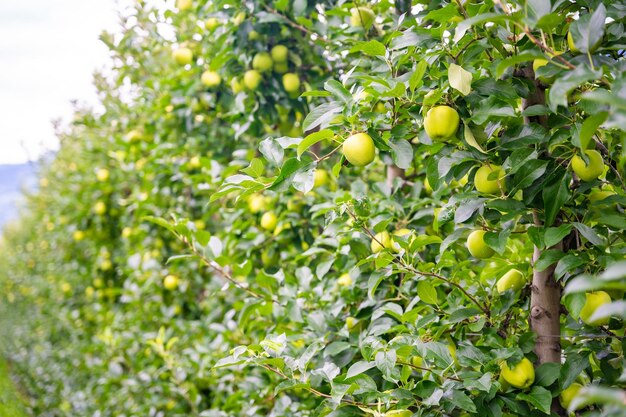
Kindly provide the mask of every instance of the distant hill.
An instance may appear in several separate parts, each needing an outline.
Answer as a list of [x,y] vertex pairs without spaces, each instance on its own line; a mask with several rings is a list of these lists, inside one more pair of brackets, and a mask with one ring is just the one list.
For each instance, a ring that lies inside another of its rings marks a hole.
[[18,216],[19,201],[22,197],[23,190],[33,190],[36,186],[35,164],[31,163],[23,164],[8,164],[6,165],[0,164],[0,228],[12,220],[15,220]]

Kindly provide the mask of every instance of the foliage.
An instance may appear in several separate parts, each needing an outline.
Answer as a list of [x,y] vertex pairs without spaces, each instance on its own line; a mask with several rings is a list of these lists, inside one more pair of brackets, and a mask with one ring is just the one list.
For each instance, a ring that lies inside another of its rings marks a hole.
[[[18,226],[6,230],[0,260],[1,310],[4,350],[17,365],[32,398],[32,411],[39,416],[379,416],[406,409],[414,416],[540,416],[558,412],[558,394],[577,380],[585,386],[570,408],[601,416],[624,415],[624,325],[625,255],[626,79],[623,54],[626,10],[621,2],[465,1],[376,2],[368,5],[377,17],[372,25],[349,25],[355,2],[217,1],[164,10],[139,1],[124,14],[122,34],[101,36],[111,50],[115,70],[95,79],[105,111],[78,110],[71,129],[61,134],[62,149],[41,171],[40,190],[29,197],[29,210]],[[563,362],[539,362],[536,329],[530,329],[531,299],[543,291],[530,281],[544,271],[565,291],[560,326]],[[373,163],[359,168],[346,163],[341,146],[346,137],[363,132],[372,137],[378,153]],[[457,132],[430,139],[424,130],[424,116],[437,104],[454,108],[461,121]],[[596,313],[610,319],[606,325],[588,326],[578,319],[588,291],[605,288],[614,300]],[[535,381],[527,390],[509,386],[499,376],[503,361],[512,366],[525,357],[535,362]],[[571,159],[592,147],[601,153],[604,170],[587,182],[571,169]],[[514,267],[528,279],[522,290],[497,292],[496,281]],[[479,228],[484,233],[486,259],[472,258],[464,244],[469,234]],[[288,60],[268,71],[262,62],[277,44],[288,47]],[[300,94],[284,90],[284,72],[298,74]],[[475,174],[482,166],[496,167],[480,179],[496,186],[476,191]],[[183,66],[171,51],[187,47],[195,58]],[[201,75],[208,70],[218,72],[221,82],[204,84]],[[245,81],[261,76],[258,88]]]

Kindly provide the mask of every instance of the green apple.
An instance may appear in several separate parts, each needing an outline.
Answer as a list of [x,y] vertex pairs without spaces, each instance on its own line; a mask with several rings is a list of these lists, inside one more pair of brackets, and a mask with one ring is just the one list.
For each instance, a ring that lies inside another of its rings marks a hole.
[[516,269],[511,269],[504,274],[498,281],[496,285],[498,293],[503,293],[508,290],[518,291],[526,285],[526,279],[523,273]]
[[191,64],[191,63],[193,59],[193,53],[190,48],[182,47],[178,48],[173,51],[172,55],[175,61],[180,65],[186,65]]
[[236,77],[234,78],[232,78],[230,82],[230,86],[232,91],[235,95],[243,91],[243,86],[240,80]]
[[288,56],[288,48],[283,45],[277,45],[272,48],[270,53],[274,63],[283,63],[287,62]]
[[248,207],[251,213],[258,213],[267,209],[268,207],[268,203],[267,198],[262,195],[258,194],[253,194],[248,197],[247,204],[248,202]]
[[[498,194],[506,191],[504,178],[506,174],[502,167],[498,165],[491,164],[489,165],[484,165],[476,171],[474,179],[474,184],[477,191],[484,194]],[[491,179],[490,178],[495,171],[495,178]]]
[[171,291],[176,289],[178,287],[179,281],[178,277],[174,275],[169,274],[164,278],[163,282],[164,288]]
[[108,180],[110,176],[110,174],[108,170],[106,169],[98,169],[96,173],[96,177],[99,182],[104,182]]
[[256,90],[260,83],[262,79],[262,77],[258,70],[249,70],[245,72],[243,79],[243,83],[246,89],[252,91]]
[[344,273],[339,277],[337,282],[339,286],[346,287],[352,285],[352,279],[349,273]]
[[377,233],[371,242],[371,249],[373,253],[377,253],[381,251],[385,248],[390,248],[392,244],[390,234],[386,231],[382,231],[384,232]]
[[580,383],[574,382],[568,387],[562,391],[559,397],[560,402],[563,407],[567,409],[572,401],[578,394],[579,390],[583,387]]
[[314,187],[320,187],[325,185],[329,183],[330,178],[329,174],[326,170],[322,169],[316,169],[314,173]]
[[193,4],[192,0],[177,0],[176,5],[176,6],[179,10],[180,11],[184,11],[188,10],[192,8]]
[[583,159],[583,158],[578,155],[574,156],[571,161],[571,165],[573,170],[580,179],[584,181],[591,181],[598,178],[604,171],[604,163],[601,154],[595,150],[586,150],[585,153],[589,160],[588,166]]
[[375,157],[375,146],[371,137],[365,133],[360,133],[353,135],[346,139],[343,144],[342,149],[343,154],[352,165],[359,166],[365,166],[371,163]]
[[280,63],[275,63],[274,68],[273,68],[276,73],[280,74],[284,74],[288,72],[289,68],[287,62],[278,62]]
[[290,93],[294,93],[298,91],[300,87],[300,80],[298,75],[294,73],[288,73],[283,75],[283,85],[286,91]]
[[257,31],[253,30],[252,30],[247,34],[248,40],[253,41],[258,40],[260,39],[260,35]]
[[[412,234],[411,230],[406,228],[402,228],[393,232],[393,236],[397,236],[399,237],[406,236]],[[402,250],[401,246],[392,238],[392,248],[394,252],[398,253]]]
[[411,417],[414,413],[408,410],[390,410],[392,411],[387,411],[384,415],[384,417]]
[[265,52],[260,52],[255,55],[252,62],[252,68],[260,72],[266,72],[271,70],[273,66],[273,62],[271,57],[269,53]]
[[101,201],[98,201],[94,206],[93,210],[95,214],[100,215],[102,215],[106,213],[107,208],[105,203]]
[[212,31],[216,29],[220,24],[220,22],[217,18],[213,17],[209,17],[205,22],[205,28],[210,31]]
[[205,71],[201,76],[201,82],[207,87],[211,88],[219,86],[221,82],[221,78],[219,74],[217,72],[208,70],[210,71]]
[[496,252],[486,244],[484,240],[484,236],[487,232],[483,230],[474,230],[468,237],[466,244],[469,251],[471,255],[477,258],[482,259],[489,258]]
[[357,319],[351,316],[350,316],[345,319],[346,328],[349,330],[351,330],[357,325],[358,321]]
[[370,8],[366,7],[356,7],[350,9],[351,14],[350,17],[350,25],[353,27],[362,27],[365,29],[369,29],[374,22],[375,18],[375,14]]
[[448,106],[436,106],[429,110],[424,120],[424,127],[427,134],[434,142],[441,141],[454,137],[459,127],[460,119],[456,110]]
[[269,231],[273,231],[276,227],[278,222],[278,218],[277,217],[274,213],[270,211],[263,214],[260,224],[262,228]]
[[534,383],[535,377],[535,371],[532,363],[528,358],[524,358],[511,368],[508,365],[505,360],[501,364],[501,375],[504,380],[512,386],[521,389],[527,389]]
[[73,237],[74,241],[80,241],[84,239],[85,235],[85,233],[81,230],[77,230],[73,232]]
[[611,298],[607,292],[603,291],[592,292],[586,293],[586,300],[584,305],[580,312],[580,317],[584,323],[593,326],[598,326],[608,324],[609,318],[598,320],[590,320],[592,316],[598,308],[605,304],[611,303]]

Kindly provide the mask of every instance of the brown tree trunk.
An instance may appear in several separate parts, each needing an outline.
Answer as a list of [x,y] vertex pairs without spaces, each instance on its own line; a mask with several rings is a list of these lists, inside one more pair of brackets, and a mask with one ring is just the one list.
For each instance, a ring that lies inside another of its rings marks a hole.
[[[530,328],[537,335],[535,349],[539,364],[550,362],[561,363],[560,326],[561,294],[560,284],[555,280],[554,274],[555,264],[550,267],[542,271],[533,270],[533,275],[531,289],[530,316]],[[535,79],[534,72],[531,67],[526,67],[520,75],[533,81],[535,89],[522,103],[524,109],[537,104],[545,105],[545,87]],[[525,124],[533,122],[548,128],[546,116],[524,117]],[[561,406],[557,397],[552,400],[552,412],[562,416],[566,415],[565,411]],[[533,260],[533,266],[543,252],[538,247],[534,247]],[[542,223],[536,211],[533,214],[533,222],[537,227],[541,227]],[[561,249],[563,245],[559,243],[554,248]]]
[[387,168],[387,176],[386,178],[388,187],[392,187],[395,179],[399,177],[404,179],[405,175],[405,171],[402,169],[394,165],[388,165]]

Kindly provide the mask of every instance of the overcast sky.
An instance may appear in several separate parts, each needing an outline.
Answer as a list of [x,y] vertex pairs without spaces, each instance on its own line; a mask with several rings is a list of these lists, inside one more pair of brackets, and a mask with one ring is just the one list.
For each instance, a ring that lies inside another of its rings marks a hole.
[[103,67],[108,61],[107,49],[98,39],[102,30],[117,31],[117,13],[119,0],[0,0],[0,163],[20,163],[37,157],[47,149],[55,149],[57,143],[51,123],[53,119],[69,120],[72,113],[71,100],[75,99],[94,105],[96,101],[95,90],[92,85],[92,75],[95,69]]

